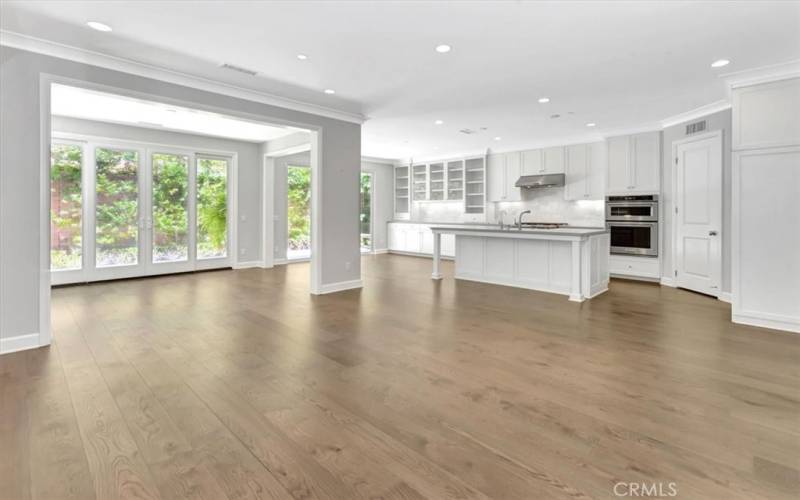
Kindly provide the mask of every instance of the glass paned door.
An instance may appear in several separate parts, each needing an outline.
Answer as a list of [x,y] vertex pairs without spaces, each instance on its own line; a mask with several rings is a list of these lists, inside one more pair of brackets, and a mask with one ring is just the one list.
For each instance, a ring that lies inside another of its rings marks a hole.
[[311,205],[311,169],[303,166],[287,166],[287,260],[309,259],[311,254],[311,229],[310,225]]
[[141,210],[142,201],[141,188],[142,175],[140,161],[142,156],[139,150],[110,147],[95,147],[94,152],[95,167],[94,184],[94,258],[93,267],[95,272],[93,278],[100,279],[135,276],[142,273],[143,247],[141,239],[142,231],[146,226],[146,219],[141,217],[145,212]]
[[359,241],[362,254],[372,252],[373,248],[372,225],[372,181],[373,177],[371,173],[366,173],[362,172],[360,184],[360,232]]
[[230,177],[233,157],[198,155],[188,150],[148,149],[145,144],[84,142],[58,138],[51,145],[50,202],[50,237],[51,283],[56,285],[224,267],[230,266],[231,258],[230,191]]
[[150,156],[149,183],[149,195],[150,215],[146,223],[149,230],[147,246],[149,250],[149,264],[148,274],[154,274],[185,271],[193,269],[190,251],[192,247],[191,214],[192,205],[190,201],[192,197],[193,176],[190,168],[192,155],[188,153],[164,152],[152,152]]
[[84,266],[83,236],[84,220],[83,214],[84,204],[83,194],[84,150],[83,144],[76,142],[68,142],[54,141],[51,146],[50,199],[50,265],[52,272],[51,280],[55,285],[80,279]]
[[229,191],[228,179],[229,175],[230,160],[226,158],[203,156],[197,156],[196,161],[196,254],[199,267],[210,267],[228,260],[229,255],[228,242],[230,238],[228,221]]

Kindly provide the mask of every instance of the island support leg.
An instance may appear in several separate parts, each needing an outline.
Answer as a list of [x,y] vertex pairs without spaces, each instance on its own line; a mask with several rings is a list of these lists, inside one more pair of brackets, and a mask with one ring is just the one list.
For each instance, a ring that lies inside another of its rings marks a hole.
[[572,241],[572,269],[571,286],[569,298],[570,301],[583,302],[585,299],[581,291],[581,277],[584,270],[582,269],[581,246],[582,241]]
[[442,279],[442,276],[440,272],[441,233],[435,232],[433,234],[433,269],[431,277],[437,280]]

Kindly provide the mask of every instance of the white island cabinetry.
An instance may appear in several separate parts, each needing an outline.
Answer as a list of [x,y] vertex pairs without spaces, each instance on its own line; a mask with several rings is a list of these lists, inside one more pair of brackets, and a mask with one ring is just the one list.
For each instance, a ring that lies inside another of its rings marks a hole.
[[441,279],[439,264],[438,240],[446,236],[455,236],[455,278],[517,287],[568,295],[570,300],[579,302],[601,294],[608,289],[610,237],[606,229],[565,228],[534,230],[503,230],[492,228],[444,227],[433,227],[434,240],[433,269],[432,278]]
[[[390,222],[388,225],[388,250],[393,253],[426,256],[430,257],[433,253],[433,235],[430,224],[398,222]],[[455,257],[455,237],[450,235],[442,239],[442,257],[451,258]]]

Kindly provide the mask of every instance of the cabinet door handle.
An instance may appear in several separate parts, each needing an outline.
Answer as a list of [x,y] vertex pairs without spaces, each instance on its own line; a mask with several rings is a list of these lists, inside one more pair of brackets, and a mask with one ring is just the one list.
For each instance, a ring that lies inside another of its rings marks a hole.
[[708,232],[708,235],[711,236],[715,236],[719,233],[716,230],[712,230]]

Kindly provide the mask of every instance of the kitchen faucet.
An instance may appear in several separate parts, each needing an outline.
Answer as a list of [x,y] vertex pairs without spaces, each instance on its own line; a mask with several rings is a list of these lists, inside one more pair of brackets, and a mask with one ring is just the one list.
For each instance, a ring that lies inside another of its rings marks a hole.
[[519,214],[518,218],[516,222],[517,229],[520,230],[522,229],[523,217],[526,214],[530,214],[532,210],[525,210]]

